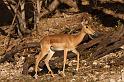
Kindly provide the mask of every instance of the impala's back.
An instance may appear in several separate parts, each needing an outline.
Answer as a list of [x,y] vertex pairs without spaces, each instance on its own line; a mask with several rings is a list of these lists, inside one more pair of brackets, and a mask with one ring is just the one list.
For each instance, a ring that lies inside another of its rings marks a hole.
[[42,39],[41,44],[49,44],[50,47],[51,45],[52,50],[64,50],[64,48],[69,48],[73,46],[73,43],[72,43],[74,40],[74,36],[72,35],[63,34],[60,34],[56,35],[52,35],[46,36],[46,37]]

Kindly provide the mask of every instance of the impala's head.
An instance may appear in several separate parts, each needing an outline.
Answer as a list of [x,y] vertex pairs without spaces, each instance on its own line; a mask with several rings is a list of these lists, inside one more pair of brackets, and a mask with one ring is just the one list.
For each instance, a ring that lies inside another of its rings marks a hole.
[[84,25],[84,22],[81,22],[82,26],[83,26],[82,31],[89,35],[97,36],[97,32],[96,34],[95,30],[92,29],[91,26],[90,27],[86,21]]

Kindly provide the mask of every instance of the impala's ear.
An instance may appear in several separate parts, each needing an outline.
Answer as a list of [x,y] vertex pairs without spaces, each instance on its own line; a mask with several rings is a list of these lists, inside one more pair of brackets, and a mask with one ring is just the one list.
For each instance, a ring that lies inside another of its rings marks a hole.
[[88,24],[88,21],[85,21],[85,24]]
[[84,22],[81,22],[82,27],[84,24]]
[[83,25],[87,25],[88,23],[88,21],[84,20],[80,23]]

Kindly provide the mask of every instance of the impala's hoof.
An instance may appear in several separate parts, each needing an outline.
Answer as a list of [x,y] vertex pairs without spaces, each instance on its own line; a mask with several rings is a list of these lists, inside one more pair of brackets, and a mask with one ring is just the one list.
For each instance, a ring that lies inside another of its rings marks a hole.
[[78,72],[78,68],[74,69]]
[[65,77],[66,76],[64,72],[62,71],[58,71],[58,74],[63,77]]
[[35,73],[34,78],[37,79],[38,75],[36,74]]
[[64,72],[62,72],[62,76],[65,77],[66,76]]
[[53,75],[52,73],[52,77],[55,77],[54,73]]
[[54,73],[51,71],[49,71],[48,74],[49,74],[53,77],[55,77]]

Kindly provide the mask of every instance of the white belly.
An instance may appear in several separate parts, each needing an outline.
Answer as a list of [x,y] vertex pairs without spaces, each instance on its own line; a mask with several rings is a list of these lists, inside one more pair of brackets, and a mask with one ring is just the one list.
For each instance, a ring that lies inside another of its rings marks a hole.
[[51,45],[50,49],[56,51],[60,51],[64,50],[64,48],[58,47],[52,47]]

